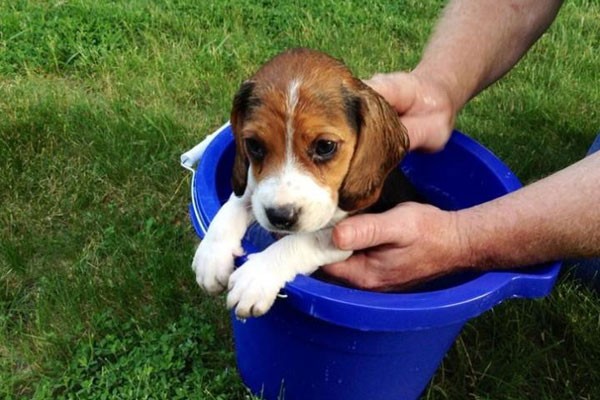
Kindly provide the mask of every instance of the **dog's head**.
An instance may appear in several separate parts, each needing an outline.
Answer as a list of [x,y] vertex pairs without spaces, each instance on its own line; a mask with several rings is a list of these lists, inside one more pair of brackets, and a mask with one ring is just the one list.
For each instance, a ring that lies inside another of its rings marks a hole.
[[370,206],[378,199],[386,177],[403,157],[409,146],[408,136],[395,111],[382,97],[354,76],[343,63],[322,53],[306,49],[295,49],[280,54],[261,67],[255,75],[242,84],[234,99],[231,120],[236,146],[232,183],[234,192],[239,197],[249,190],[254,214],[260,224],[268,230],[285,233],[318,230],[327,225],[338,209],[348,212],[355,212]]

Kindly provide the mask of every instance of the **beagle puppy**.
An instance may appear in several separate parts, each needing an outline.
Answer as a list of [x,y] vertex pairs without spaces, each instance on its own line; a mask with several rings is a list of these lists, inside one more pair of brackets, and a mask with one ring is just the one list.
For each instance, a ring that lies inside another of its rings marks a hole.
[[[332,228],[337,222],[354,213],[367,211],[380,212],[406,200],[416,200],[418,196],[397,167],[409,147],[408,136],[395,111],[380,95],[354,76],[343,63],[323,53],[307,49],[293,49],[278,55],[265,64],[248,80],[242,84],[233,101],[231,121],[236,147],[232,178],[233,193],[216,215],[195,254],[192,265],[199,285],[210,293],[218,293],[228,288],[227,305],[241,318],[263,315],[272,306],[281,288],[298,274],[311,274],[323,265],[347,259],[353,252],[337,249],[332,242]],[[265,229],[283,237],[259,253],[249,255],[247,262],[234,271],[234,258],[243,254],[241,240],[252,221],[256,221]]]

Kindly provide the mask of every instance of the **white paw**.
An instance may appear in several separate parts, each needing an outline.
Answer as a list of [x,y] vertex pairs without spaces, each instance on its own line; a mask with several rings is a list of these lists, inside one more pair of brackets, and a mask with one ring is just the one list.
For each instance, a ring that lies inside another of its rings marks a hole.
[[244,254],[243,249],[239,243],[229,242],[225,240],[218,240],[205,239],[199,245],[193,258],[192,267],[196,274],[196,281],[205,291],[211,294],[217,294],[223,291],[227,286],[229,278],[234,268],[234,258]]
[[247,262],[239,268],[230,276],[229,283],[229,292],[227,298],[227,307],[230,309],[235,308],[235,315],[240,318],[257,317],[266,313],[272,306],[280,290],[285,285],[286,280],[276,274],[277,268],[269,264],[269,261],[259,253],[248,256]]

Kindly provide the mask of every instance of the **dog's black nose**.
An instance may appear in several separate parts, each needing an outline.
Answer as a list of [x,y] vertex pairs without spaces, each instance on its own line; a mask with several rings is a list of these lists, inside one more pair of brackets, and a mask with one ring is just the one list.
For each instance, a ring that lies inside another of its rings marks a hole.
[[294,207],[290,205],[281,206],[281,207],[265,208],[266,215],[268,219],[272,226],[278,229],[290,229],[297,223],[298,219],[298,210]]

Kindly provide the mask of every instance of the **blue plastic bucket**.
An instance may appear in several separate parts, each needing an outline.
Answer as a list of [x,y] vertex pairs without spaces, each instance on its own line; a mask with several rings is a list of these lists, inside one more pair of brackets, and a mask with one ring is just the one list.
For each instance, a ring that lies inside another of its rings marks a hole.
[[[458,274],[436,280],[413,292],[393,294],[368,292],[334,285],[305,276],[299,276],[287,285],[283,291],[286,296],[278,299],[272,309],[264,316],[242,322],[232,318],[238,367],[242,379],[252,392],[266,399],[345,399],[416,399],[426,387],[447,351],[466,322],[508,298],[534,298],[547,295],[552,288],[560,268],[559,262],[524,269]],[[424,196],[432,203],[444,209],[462,209],[494,198],[521,187],[519,181],[503,163],[484,147],[456,130],[444,150],[434,154],[410,153],[400,167]],[[230,181],[234,152],[234,142],[230,127],[225,126],[207,148],[192,179],[191,220],[201,238],[215,214],[231,193]],[[269,234],[254,225],[242,242],[248,253],[258,251],[272,241]]]

